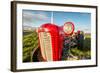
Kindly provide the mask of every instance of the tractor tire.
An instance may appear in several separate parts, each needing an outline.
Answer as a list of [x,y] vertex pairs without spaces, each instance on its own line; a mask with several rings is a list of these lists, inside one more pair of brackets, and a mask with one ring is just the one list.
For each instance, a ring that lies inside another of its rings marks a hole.
[[44,61],[44,60],[41,54],[40,48],[38,48],[33,54],[32,58],[33,62],[39,62]]

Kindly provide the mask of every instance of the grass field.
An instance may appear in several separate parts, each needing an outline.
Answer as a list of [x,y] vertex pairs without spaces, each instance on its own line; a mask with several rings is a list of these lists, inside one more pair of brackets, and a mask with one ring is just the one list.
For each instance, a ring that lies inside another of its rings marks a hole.
[[24,31],[23,34],[23,62],[31,62],[32,60],[32,52],[34,49],[35,48],[39,47],[38,46],[38,37],[36,32],[34,31]]
[[73,48],[72,47],[71,52],[73,55],[78,57],[78,59],[91,59],[91,35],[89,34],[85,34],[84,37],[85,37],[83,47],[83,49],[81,50],[76,47],[77,48]]
[[[32,52],[34,49],[35,48],[39,47],[38,46],[38,37],[36,32],[34,31],[24,31],[23,34],[23,62],[32,62]],[[83,59],[91,59],[91,35],[89,34],[85,34],[84,46],[83,50],[79,50],[76,46],[76,48],[71,48],[70,53],[74,55],[74,56],[79,58],[77,58],[78,60]]]

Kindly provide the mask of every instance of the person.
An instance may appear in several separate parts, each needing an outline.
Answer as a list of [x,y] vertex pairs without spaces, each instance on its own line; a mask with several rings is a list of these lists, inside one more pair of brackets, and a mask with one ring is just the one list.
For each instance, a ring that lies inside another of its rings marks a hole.
[[84,35],[82,31],[78,31],[77,42],[78,49],[83,50],[84,40]]

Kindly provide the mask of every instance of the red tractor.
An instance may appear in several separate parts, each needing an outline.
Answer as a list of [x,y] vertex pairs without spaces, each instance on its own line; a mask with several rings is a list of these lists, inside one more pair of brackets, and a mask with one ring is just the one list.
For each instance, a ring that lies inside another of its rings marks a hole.
[[[39,61],[58,61],[63,60],[68,56],[68,52],[63,52],[66,51],[70,51],[68,50],[72,47],[78,46],[79,49],[81,45],[82,47],[83,45],[84,44],[80,42],[83,41],[82,39],[84,38],[84,34],[82,38],[82,36],[80,36],[80,31],[77,32],[79,33],[75,33],[74,30],[74,24],[71,22],[67,22],[63,25],[65,26],[58,26],[54,24],[48,23],[44,24],[37,29],[37,31],[39,39],[39,46],[38,51],[34,54],[38,54],[34,57],[32,57],[36,59],[35,57],[37,57],[38,62]],[[81,40],[81,41],[77,41],[80,40]]]

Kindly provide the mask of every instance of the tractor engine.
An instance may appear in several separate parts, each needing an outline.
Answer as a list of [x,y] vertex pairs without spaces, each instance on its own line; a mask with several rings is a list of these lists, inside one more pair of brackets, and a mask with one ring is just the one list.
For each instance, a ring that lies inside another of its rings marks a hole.
[[74,30],[74,24],[71,22],[66,22],[63,26],[59,26],[54,24],[48,23],[44,24],[38,28],[37,32],[38,32],[39,41],[40,49],[41,54],[44,61],[58,61],[62,59],[63,44],[65,44],[63,42],[65,38],[65,37],[69,37],[73,34]]

